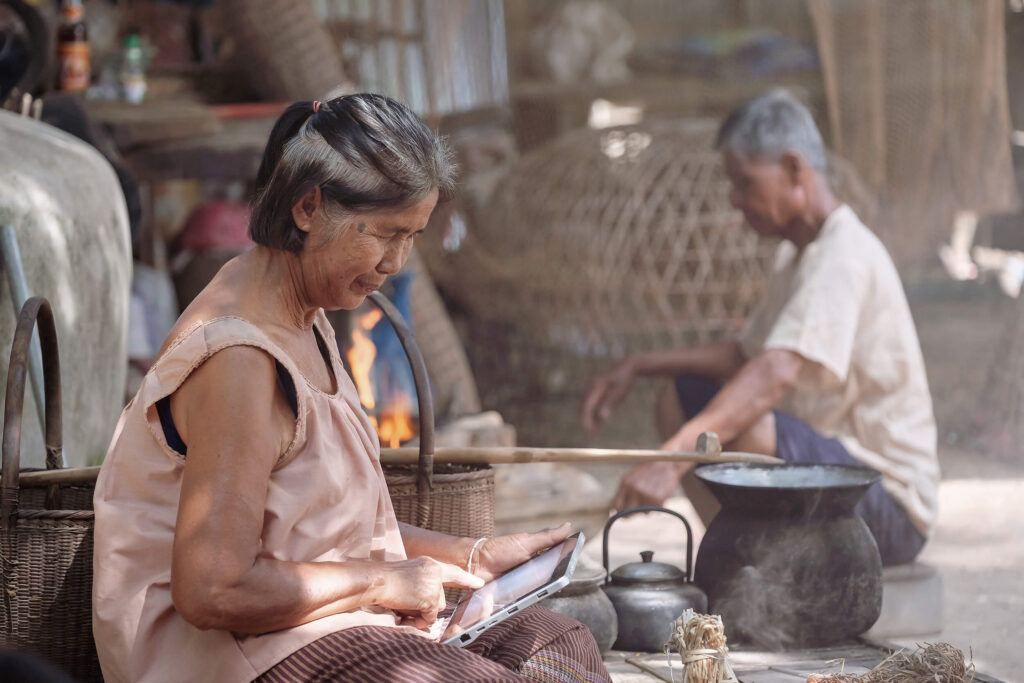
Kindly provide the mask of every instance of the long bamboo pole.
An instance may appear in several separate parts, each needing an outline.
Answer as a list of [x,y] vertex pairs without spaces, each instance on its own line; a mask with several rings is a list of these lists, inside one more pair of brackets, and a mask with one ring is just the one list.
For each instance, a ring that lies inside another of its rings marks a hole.
[[[707,453],[698,452],[624,449],[560,448],[518,447],[440,447],[435,450],[435,463],[470,464],[493,464],[559,462],[585,463],[590,462],[613,462],[636,463],[660,461],[707,463],[738,462],[764,464],[777,464],[783,462],[775,457],[756,454],[733,452]],[[381,465],[416,465],[419,453],[416,448],[404,447],[400,448],[386,448],[381,450]]]
[[[738,452],[701,452],[622,449],[512,447],[440,447],[435,450],[435,464],[498,464],[560,462],[580,463],[605,462],[641,463],[655,461],[706,463],[728,463],[780,464],[781,460],[770,456]],[[100,467],[83,467],[57,470],[25,472],[20,474],[20,485],[27,487],[43,487],[53,484],[94,484]],[[417,465],[419,450],[414,447],[381,449],[381,464],[386,466]]]

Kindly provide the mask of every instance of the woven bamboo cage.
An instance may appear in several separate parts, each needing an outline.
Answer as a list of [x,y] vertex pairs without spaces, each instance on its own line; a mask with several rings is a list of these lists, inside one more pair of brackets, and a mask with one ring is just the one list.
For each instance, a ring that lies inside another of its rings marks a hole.
[[[705,342],[736,331],[762,293],[776,246],[744,228],[742,216],[729,202],[729,184],[712,144],[718,123],[704,120],[667,120],[614,129],[574,131],[523,157],[498,188],[458,254],[424,253],[440,285],[456,295],[471,317],[468,346],[484,406],[500,410],[517,429],[523,444],[557,446],[584,443],[577,416],[587,385],[596,373],[630,352]],[[832,156],[831,176],[840,194],[869,222],[872,203],[849,164]],[[605,436],[602,446],[640,445],[652,438],[648,417],[638,427],[636,419],[651,396],[643,389],[619,423],[629,431]]]

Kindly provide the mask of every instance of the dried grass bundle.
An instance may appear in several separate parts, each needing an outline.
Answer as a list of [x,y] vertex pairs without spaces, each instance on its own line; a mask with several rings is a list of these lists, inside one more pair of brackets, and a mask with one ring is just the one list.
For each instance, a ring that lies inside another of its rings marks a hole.
[[[697,613],[693,609],[688,609],[673,623],[670,641],[664,645],[667,656],[673,649],[679,653],[683,664],[683,683],[735,683],[737,680],[727,660],[728,649],[722,620],[719,615],[709,615]],[[669,654],[669,666],[671,675],[671,658]]]
[[919,646],[914,652],[908,653],[902,650],[893,654],[870,671],[862,675],[836,674],[813,674],[807,678],[807,683],[920,683],[924,681],[938,683],[968,683],[974,679],[974,664],[966,662],[962,651],[947,643],[926,644],[923,648]]

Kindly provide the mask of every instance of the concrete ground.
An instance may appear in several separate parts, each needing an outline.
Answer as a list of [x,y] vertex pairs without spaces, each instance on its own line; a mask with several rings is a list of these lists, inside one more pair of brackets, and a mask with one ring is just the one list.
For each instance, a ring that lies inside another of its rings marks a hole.
[[[948,642],[963,650],[981,673],[1008,681],[1024,681],[1024,647],[1020,644],[1024,626],[1024,453],[998,458],[971,443],[985,443],[962,433],[965,415],[973,411],[983,390],[987,370],[995,360],[1000,332],[1017,302],[990,297],[917,301],[912,304],[928,368],[940,433],[940,461],[943,469],[937,530],[919,559],[938,569],[944,584],[944,626],[940,632],[903,639],[888,639],[911,648],[917,643]],[[639,550],[653,549],[656,559],[683,566],[685,555],[681,524],[671,516],[651,514],[619,520],[611,533],[610,567],[639,559]],[[686,498],[672,498],[667,505],[682,512],[693,524],[698,543],[703,530]],[[658,680],[627,668],[616,673],[616,681]],[[600,538],[586,548],[590,559],[601,562]]]

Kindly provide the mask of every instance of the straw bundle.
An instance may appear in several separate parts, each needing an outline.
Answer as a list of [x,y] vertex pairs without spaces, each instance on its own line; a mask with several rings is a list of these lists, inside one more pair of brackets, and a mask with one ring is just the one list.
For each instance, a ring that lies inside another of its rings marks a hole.
[[933,681],[937,683],[968,683],[974,679],[974,664],[966,662],[962,651],[947,643],[927,644],[911,653],[903,651],[896,652],[870,671],[862,675],[834,674],[813,674],[807,678],[807,683],[918,683],[922,681]]
[[[673,623],[670,641],[665,644],[666,655],[673,649],[679,653],[683,664],[683,683],[735,683],[737,680],[726,659],[728,651],[722,618],[718,615],[709,615],[697,613],[692,609],[688,609]],[[671,656],[668,664],[671,672]]]

